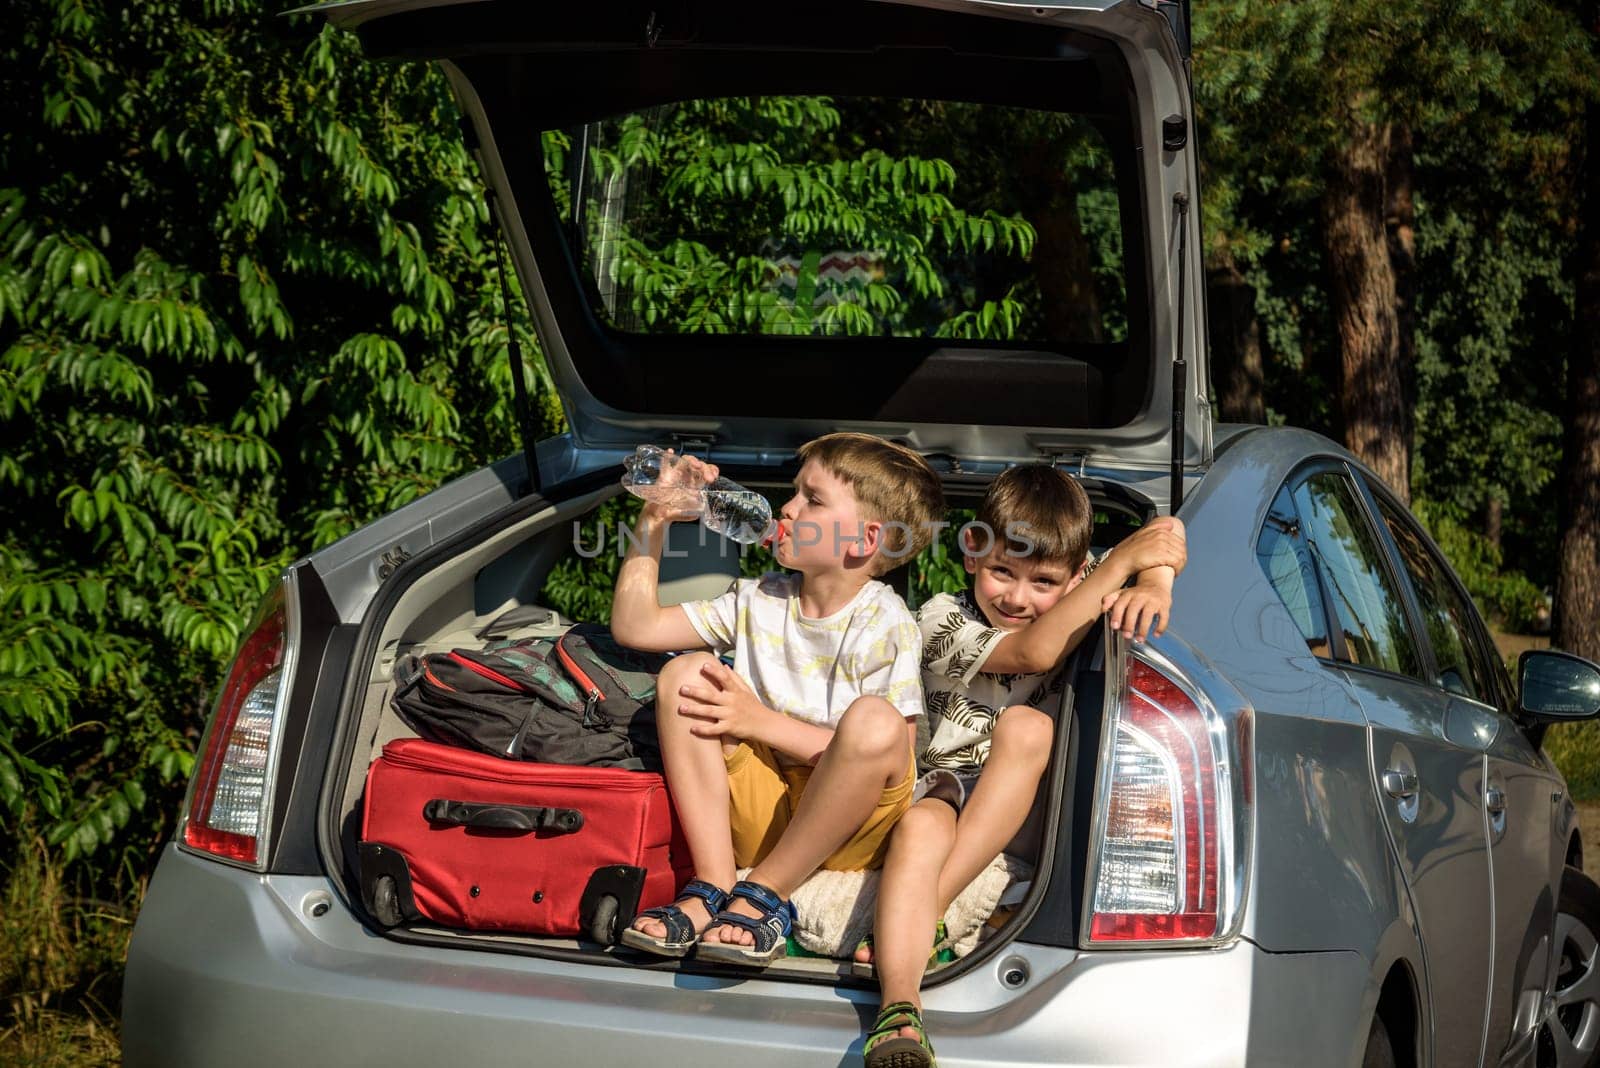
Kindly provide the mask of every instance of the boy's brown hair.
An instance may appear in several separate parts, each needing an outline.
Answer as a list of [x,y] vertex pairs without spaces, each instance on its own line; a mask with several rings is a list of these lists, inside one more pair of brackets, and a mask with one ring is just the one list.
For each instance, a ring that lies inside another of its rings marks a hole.
[[988,529],[986,535],[981,527],[975,536],[981,541],[986,536],[993,547],[1003,546],[1008,554],[1025,557],[1037,563],[1064,564],[1070,572],[1078,570],[1087,557],[1093,521],[1093,509],[1083,488],[1073,477],[1056,468],[1041,464],[1026,464],[1008,468],[991,483],[974,519]]
[[841,432],[821,436],[800,447],[797,454],[801,463],[813,460],[851,488],[864,518],[885,523],[881,546],[868,568],[873,576],[881,575],[908,561],[931,542],[935,522],[943,519],[944,503],[940,479],[919,453],[902,445],[865,433]]

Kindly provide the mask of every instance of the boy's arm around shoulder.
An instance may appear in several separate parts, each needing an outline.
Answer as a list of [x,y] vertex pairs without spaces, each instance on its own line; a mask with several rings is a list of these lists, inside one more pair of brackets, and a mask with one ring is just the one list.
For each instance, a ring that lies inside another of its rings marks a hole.
[[[1105,608],[1115,606],[1123,609],[1113,624],[1120,627],[1126,622],[1130,627],[1143,617],[1147,628],[1158,605],[1164,628],[1173,577],[1186,563],[1186,544],[1183,523],[1174,517],[1160,517],[1146,524],[1110,552],[1093,572],[1069,590],[1060,601],[1023,630],[1008,633],[991,653],[982,669],[988,673],[1037,673],[1051,670],[1076,648]],[[1124,603],[1117,595],[1129,578],[1139,575],[1137,590],[1150,599],[1143,610],[1128,613],[1134,602]]]
[[619,571],[613,597],[611,628],[614,640],[627,647],[644,651],[666,652],[708,648],[708,644],[690,621],[684,607],[677,605],[664,607],[659,604],[659,562],[670,521],[647,505],[642,512],[626,557]]

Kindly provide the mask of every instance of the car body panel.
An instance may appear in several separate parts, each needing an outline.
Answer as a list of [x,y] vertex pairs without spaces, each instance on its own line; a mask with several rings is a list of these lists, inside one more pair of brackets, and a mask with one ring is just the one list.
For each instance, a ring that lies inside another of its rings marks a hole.
[[1498,818],[1487,813],[1495,908],[1494,972],[1486,1030],[1489,1036],[1505,1036],[1504,1045],[1491,1041],[1484,1052],[1487,1065],[1525,1057],[1535,1037],[1545,991],[1550,989],[1556,966],[1552,950],[1559,890],[1547,873],[1564,867],[1565,837],[1556,838],[1559,809],[1566,796],[1564,786],[1550,759],[1501,711],[1485,710],[1499,722],[1487,752],[1488,786],[1504,792],[1505,808]]
[[[745,1059],[772,1066],[850,1063],[871,1010],[870,991],[606,967],[467,950],[432,953],[375,937],[338,904],[326,879],[254,875],[168,850],[136,928],[129,966],[123,1063],[129,1068],[180,1065],[382,1064],[553,1065],[642,1062],[685,1066]],[[1373,999],[1366,961],[1357,953],[1271,954],[1243,941],[1218,950],[1081,953],[1018,944],[988,966],[927,992],[926,1007],[944,1065],[1047,1063],[1064,1065],[1293,1063],[1344,1067],[1358,1057]],[[1019,990],[1001,980],[1020,964],[1028,974]]]
[[[1204,619],[1178,614],[1168,637],[1151,642],[1160,651],[1176,634],[1199,651],[1218,674],[1229,680],[1255,711],[1256,846],[1244,933],[1271,952],[1308,951],[1376,945],[1392,919],[1404,913],[1404,891],[1377,807],[1368,764],[1368,727],[1355,693],[1343,675],[1312,656],[1286,609],[1257,564],[1253,544],[1271,499],[1289,474],[1311,457],[1343,454],[1336,445],[1307,431],[1264,429],[1235,438],[1183,506],[1191,562],[1174,585],[1174,606],[1197,606]],[[1329,901],[1329,911],[1306,910],[1307,900]]]
[[[1378,794],[1385,822],[1398,848],[1420,928],[1430,989],[1433,1039],[1440,1064],[1480,1064],[1487,1000],[1493,972],[1491,874],[1483,806],[1486,768],[1483,737],[1447,727],[1448,696],[1414,682],[1372,672],[1349,671],[1348,676],[1372,725],[1373,788]],[[1391,769],[1417,776],[1418,795],[1415,807],[1387,795],[1380,786],[1383,773]]]

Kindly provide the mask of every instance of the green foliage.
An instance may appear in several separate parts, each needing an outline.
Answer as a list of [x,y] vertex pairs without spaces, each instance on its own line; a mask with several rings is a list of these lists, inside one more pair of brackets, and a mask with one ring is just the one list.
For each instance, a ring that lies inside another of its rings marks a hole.
[[[1556,531],[1552,479],[1558,455],[1561,388],[1573,301],[1568,261],[1576,195],[1571,157],[1585,103],[1595,98],[1600,77],[1583,28],[1568,5],[1500,0],[1395,6],[1371,0],[1335,5],[1277,4],[1218,0],[1196,5],[1196,97],[1201,119],[1208,259],[1240,269],[1257,293],[1269,420],[1310,427],[1338,439],[1338,355],[1326,291],[1329,270],[1317,212],[1331,156],[1362,122],[1408,131],[1414,148],[1416,253],[1413,499],[1452,528],[1437,536],[1482,603],[1509,623],[1521,625],[1554,576]],[[1491,501],[1503,510],[1502,551],[1513,570],[1500,577],[1501,560],[1467,533],[1481,530]]]
[[[32,0],[10,7],[0,81],[0,593],[0,841],[15,847],[24,820],[34,819],[62,858],[91,858],[96,871],[145,870],[177,804],[214,688],[253,608],[286,562],[515,447],[505,326],[479,178],[454,129],[455,109],[436,69],[363,62],[352,38],[255,0],[208,6]],[[550,431],[560,421],[548,378],[525,332],[526,373]]]
[[1566,781],[1570,796],[1575,801],[1600,801],[1600,723],[1588,721],[1578,723],[1553,725],[1546,733],[1542,748],[1560,770]]
[[1500,549],[1483,535],[1460,522],[1446,506],[1423,500],[1415,500],[1412,509],[1422,521],[1485,616],[1505,630],[1524,633],[1532,632],[1541,623],[1541,611],[1547,607],[1547,600],[1542,591],[1519,570],[1507,568]]
[[[1123,330],[1120,232],[1107,152],[1081,119],[1020,111],[921,101],[769,97],[696,100],[619,117],[575,132],[546,131],[542,143],[554,200],[570,226],[575,195],[584,206],[580,255],[600,294],[599,312],[620,329],[643,332],[809,334],[954,337],[976,339],[1045,336],[1043,299],[1033,276],[1038,226],[1021,211],[1040,196],[997,158],[1014,145],[1061,167],[1045,185],[1071,204],[1049,210],[1081,217],[1086,261],[1104,295],[1113,336]],[[842,280],[817,270],[823,254],[846,251],[868,266]],[[580,189],[571,188],[572,145],[582,140],[589,158]]]

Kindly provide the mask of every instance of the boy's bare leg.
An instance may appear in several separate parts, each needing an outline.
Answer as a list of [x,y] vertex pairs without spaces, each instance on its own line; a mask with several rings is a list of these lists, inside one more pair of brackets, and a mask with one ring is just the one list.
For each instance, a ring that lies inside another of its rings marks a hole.
[[[921,1007],[920,988],[933,944],[934,929],[943,912],[936,897],[939,876],[958,834],[956,812],[948,803],[928,797],[913,807],[895,826],[882,873],[874,929],[877,974],[880,984],[880,1005],[906,1001]],[[916,1032],[908,1027],[901,1030],[902,1036],[915,1039]]]
[[[726,891],[733,884],[735,869],[731,831],[728,776],[721,738],[696,736],[689,731],[695,720],[678,714],[679,688],[687,683],[698,682],[702,666],[713,658],[703,652],[676,656],[664,666],[658,680],[657,728],[665,775],[695,868],[695,876]],[[690,898],[679,906],[698,931],[710,923],[710,913],[701,898]],[[657,939],[667,934],[663,921],[653,918],[640,918],[632,927]]]
[[[1022,827],[1031,808],[1050,753],[1055,724],[1040,711],[1024,706],[1012,706],[1001,713],[992,738],[990,755],[956,823],[952,846],[941,853],[943,860],[937,880],[936,911],[926,926],[930,932],[954,900],[1001,852]],[[904,818],[896,828],[886,866],[894,861],[896,843],[905,823]],[[855,954],[856,961],[874,963],[874,952],[864,949]],[[874,945],[881,952],[883,940],[875,934]],[[929,802],[926,798],[913,812]]]
[[[767,886],[784,899],[867,822],[885,790],[903,782],[909,770],[911,754],[906,721],[896,708],[880,698],[862,697],[850,704],[807,784],[799,806],[772,851],[749,873],[748,880]],[[727,924],[707,933],[706,941],[754,945],[752,932]],[[754,917],[758,912],[744,899],[734,899],[728,910]]]
[[1026,821],[1051,753],[1055,723],[1042,712],[1027,706],[1012,706],[1002,711],[996,722],[988,758],[957,823],[955,843],[938,878],[938,913],[941,917],[952,901],[1000,854]]

